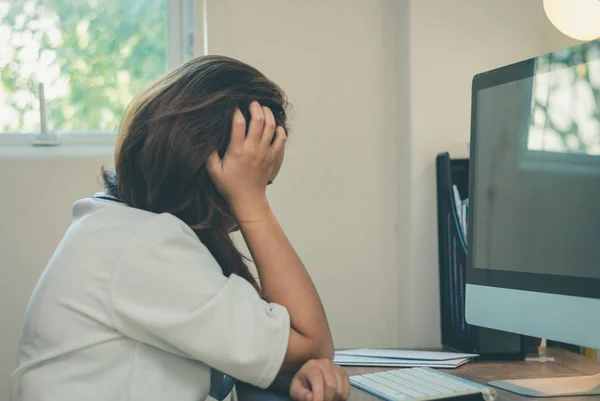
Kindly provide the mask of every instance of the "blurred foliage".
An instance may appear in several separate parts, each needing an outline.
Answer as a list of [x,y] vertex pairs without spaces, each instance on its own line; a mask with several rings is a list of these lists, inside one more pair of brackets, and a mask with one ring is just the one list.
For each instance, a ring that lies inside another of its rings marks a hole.
[[[23,40],[16,39],[25,37],[39,45],[37,57],[47,59],[60,72],[49,82],[44,83],[49,88],[60,86],[64,89],[62,94],[48,101],[49,127],[54,130],[115,130],[127,104],[135,93],[166,71],[167,59],[168,7],[167,0],[0,0],[7,11],[0,24],[8,28],[11,36],[7,43],[12,46],[13,57],[8,60],[0,60],[0,81],[5,93],[5,102],[16,111],[19,119],[18,127],[23,127],[27,111],[37,109],[34,101],[24,104],[13,96],[19,91],[27,90],[35,95],[40,71],[23,72],[32,69],[24,64],[30,61],[20,56],[24,50]],[[48,78],[48,73],[42,72],[42,77]]]
[[[534,85],[533,114],[540,113],[544,116],[540,131],[550,143],[537,146],[542,150],[599,155],[600,148],[600,41],[592,41],[581,45],[539,57],[536,72],[542,76],[536,78]],[[550,149],[543,149],[546,144]]]

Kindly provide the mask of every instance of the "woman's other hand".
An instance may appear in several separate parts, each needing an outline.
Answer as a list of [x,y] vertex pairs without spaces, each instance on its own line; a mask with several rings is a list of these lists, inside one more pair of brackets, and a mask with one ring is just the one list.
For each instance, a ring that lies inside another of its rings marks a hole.
[[246,121],[241,111],[236,109],[233,116],[230,141],[224,157],[220,158],[217,152],[213,154],[207,165],[208,171],[219,191],[225,198],[231,207],[238,220],[255,218],[256,208],[266,206],[266,185],[273,180],[279,169],[283,156],[284,147],[287,137],[283,127],[276,127],[275,119],[270,109],[262,106],[256,101],[249,105],[250,119],[246,135]]
[[347,373],[340,367],[334,364],[328,359],[311,360],[304,364],[296,374],[292,380],[290,387],[290,394],[294,400],[301,401],[346,401],[350,395],[350,385]]

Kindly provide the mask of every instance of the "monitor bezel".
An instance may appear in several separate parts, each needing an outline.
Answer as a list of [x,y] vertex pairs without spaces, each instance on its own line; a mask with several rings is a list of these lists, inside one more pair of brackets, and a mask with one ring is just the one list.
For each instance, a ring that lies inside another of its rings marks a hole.
[[[473,243],[475,235],[475,218],[470,218],[468,222],[467,255],[467,284],[555,294],[589,298],[600,299],[600,279],[509,271],[496,270],[473,267]],[[535,73],[535,67],[539,58],[554,54],[550,53],[545,55],[529,59],[475,75],[472,82],[471,122],[470,143],[469,192],[469,213],[470,217],[475,215],[477,204],[475,192],[475,172],[477,168],[477,114],[478,94],[481,90],[506,83],[533,77]],[[574,47],[598,45],[600,40],[589,42]],[[565,68],[571,67],[580,63],[566,63]]]

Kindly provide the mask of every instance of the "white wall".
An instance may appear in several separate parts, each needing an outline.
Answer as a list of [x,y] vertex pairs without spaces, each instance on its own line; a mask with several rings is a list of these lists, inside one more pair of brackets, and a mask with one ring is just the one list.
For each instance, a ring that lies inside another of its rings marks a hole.
[[407,152],[409,148],[407,79],[408,3],[391,0],[338,0],[334,1],[260,0],[249,2],[234,0],[209,0],[208,5],[208,23],[209,53],[232,56],[255,66],[283,87],[294,106],[293,128],[282,173],[270,190],[273,206],[284,228],[303,259],[323,298],[337,347],[411,345],[411,330],[403,322],[411,313],[410,281],[405,279],[408,237],[405,224],[396,225],[408,218],[407,193],[398,189],[408,187]]
[[571,45],[573,42],[554,29],[545,16],[541,0],[410,0],[410,84],[411,126],[411,216],[409,226],[412,233],[411,257],[412,283],[420,291],[415,291],[412,299],[416,306],[412,326],[416,345],[429,346],[439,344],[438,272],[437,233],[434,162],[437,153],[448,150],[453,157],[463,157],[468,155],[466,144],[470,134],[470,102],[472,77],[477,73]]

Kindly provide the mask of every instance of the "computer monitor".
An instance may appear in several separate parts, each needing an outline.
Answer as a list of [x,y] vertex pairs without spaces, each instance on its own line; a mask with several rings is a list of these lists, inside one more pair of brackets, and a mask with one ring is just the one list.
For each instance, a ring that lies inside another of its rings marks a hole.
[[[473,80],[472,95],[467,281],[466,288],[466,319],[470,324],[600,349],[600,39],[476,75]],[[539,395],[572,394],[582,392],[582,388],[560,389],[554,394],[540,382],[533,384],[534,390],[524,388],[526,382],[495,383],[522,394]],[[600,385],[600,377],[588,378],[586,387]],[[564,384],[572,387],[575,382],[571,381]]]

